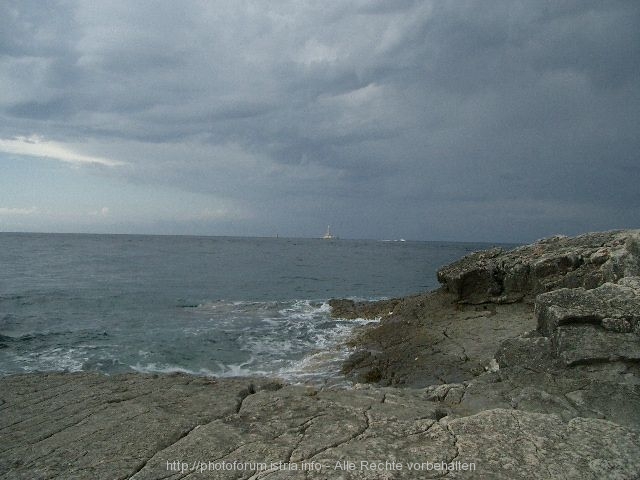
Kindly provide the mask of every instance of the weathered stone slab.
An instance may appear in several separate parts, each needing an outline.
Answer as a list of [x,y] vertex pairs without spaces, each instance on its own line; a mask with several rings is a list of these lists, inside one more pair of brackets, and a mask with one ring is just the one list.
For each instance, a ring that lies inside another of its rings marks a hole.
[[453,295],[440,291],[423,295],[405,298],[395,309],[393,315],[383,318],[379,324],[363,330],[353,342],[358,348],[343,365],[343,371],[357,383],[378,383],[382,385],[421,387],[442,383],[459,383],[468,380],[485,371],[502,341],[536,328],[531,306],[526,304],[490,305],[457,305]]
[[[624,450],[633,451],[638,443],[638,433],[607,421],[582,418],[575,418],[565,423],[559,416],[537,413],[498,409],[484,412],[473,416],[453,420],[448,424],[455,437],[455,443],[459,453],[456,458],[462,461],[475,461],[487,475],[478,474],[476,478],[507,479],[521,478],[536,479],[573,479],[634,478],[640,470],[640,459],[626,457],[619,454]],[[448,478],[470,478],[462,472],[451,472]]]
[[[636,430],[599,419],[577,417],[565,422],[561,416],[524,410],[548,403],[556,409],[571,407],[534,388],[519,390],[517,408],[493,409],[465,416],[456,398],[464,396],[465,384],[419,390],[369,387],[349,390],[317,390],[301,386],[287,386],[277,389],[246,380],[215,380],[175,376],[163,376],[39,375],[0,378],[3,418],[0,477],[4,479],[115,479],[150,480],[192,478],[215,479],[346,479],[485,478],[489,479],[518,478],[546,479],[560,477],[569,479],[628,478],[640,468],[640,439]],[[474,470],[445,470],[442,466],[473,465]]]
[[516,367],[527,368],[537,370],[542,370],[550,366],[553,361],[554,354],[551,339],[541,335],[537,332],[532,332],[512,338],[503,341],[496,353],[496,359],[501,368],[510,367]]
[[182,375],[157,376],[135,375],[107,376],[87,373],[83,374],[41,374],[0,377],[0,396],[4,401],[0,415],[0,478],[7,479],[91,478],[98,479],[127,478],[143,467],[153,455],[178,441],[200,425],[236,412],[244,396],[257,387],[248,388],[252,381],[241,379],[220,381]]
[[621,333],[608,331],[600,326],[590,325],[570,325],[557,328],[553,336],[553,341],[556,355],[568,366],[601,362],[629,361],[640,362],[640,336],[634,333]]
[[591,290],[580,288],[570,289],[564,288],[536,296],[534,313],[541,333],[547,336],[551,336],[558,326],[573,323],[591,323],[601,325],[606,329],[621,332],[640,331],[640,277],[628,277],[620,280],[618,284],[606,283],[601,286]]

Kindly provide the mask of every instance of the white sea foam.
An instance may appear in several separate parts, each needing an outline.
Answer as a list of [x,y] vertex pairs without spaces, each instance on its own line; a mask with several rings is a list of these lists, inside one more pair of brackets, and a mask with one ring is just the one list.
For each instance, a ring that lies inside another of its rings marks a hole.
[[67,348],[56,347],[44,349],[38,352],[33,352],[22,354],[12,354],[12,360],[26,373],[41,371],[60,371],[77,372],[83,370],[83,366],[89,358],[85,349],[81,348]]
[[253,376],[268,376],[274,373],[271,371],[258,369],[252,366],[257,362],[254,356],[249,361],[238,364],[226,364],[219,363],[220,370],[217,376],[224,377]]
[[[330,307],[328,303],[314,304],[308,301],[298,301],[290,308],[281,309],[281,313],[287,315],[287,321],[294,327],[307,327],[306,335],[302,357],[296,360],[291,360],[276,372],[278,376],[293,382],[325,382],[330,378],[335,384],[337,378],[341,377],[340,370],[342,363],[352,351],[344,344],[350,337],[354,329],[358,326],[379,322],[379,318],[373,320],[361,318],[351,320],[331,319],[330,314]],[[268,342],[272,350],[287,351],[295,350],[300,351],[303,346],[299,343],[292,346],[291,342],[276,339],[275,343]]]
[[330,318],[331,306],[325,301],[301,299],[289,301],[250,302],[228,301],[204,302],[191,311],[206,318],[206,323],[195,323],[181,329],[184,336],[195,339],[201,336],[210,338],[218,349],[226,352],[227,357],[234,357],[228,342],[233,342],[243,352],[249,356],[248,360],[236,362],[219,360],[204,368],[197,368],[198,359],[185,359],[185,363],[179,359],[169,363],[156,360],[145,351],[138,354],[141,361],[131,367],[136,371],[163,373],[180,372],[198,375],[211,375],[221,377],[246,376],[277,376],[294,383],[324,381],[340,377],[340,367],[351,351],[344,344],[356,327],[374,322],[376,320],[362,319],[347,320]]
[[[108,372],[132,370],[145,373],[183,373],[192,375],[226,377],[243,376],[277,376],[292,382],[316,382],[339,377],[341,364],[350,352],[344,344],[355,327],[373,322],[365,319],[346,320],[330,318],[331,308],[327,302],[308,300],[249,302],[224,301],[202,302],[196,307],[190,307],[176,330],[166,334],[171,343],[156,344],[157,333],[149,337],[150,343],[131,345],[83,343],[69,347],[51,347],[28,353],[12,352],[12,371],[17,367],[24,372],[62,370],[70,371],[97,370]],[[166,353],[171,344],[173,351],[169,360]]]
[[144,365],[138,363],[138,364],[130,366],[132,369],[141,373],[163,373],[167,374],[174,373],[181,373],[200,376],[216,376],[216,373],[204,368],[197,370],[192,370],[179,366],[166,364],[148,363]]

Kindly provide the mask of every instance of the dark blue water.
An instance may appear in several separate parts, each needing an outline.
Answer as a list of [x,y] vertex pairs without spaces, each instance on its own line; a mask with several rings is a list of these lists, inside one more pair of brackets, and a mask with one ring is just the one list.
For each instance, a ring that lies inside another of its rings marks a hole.
[[0,233],[0,374],[49,370],[97,370],[109,373],[132,371],[182,371],[211,375],[274,375],[296,380],[335,375],[347,351],[342,343],[357,322],[330,319],[327,300],[334,297],[378,299],[415,293],[436,287],[435,269],[477,249],[488,248],[486,244],[299,239],[102,235],[24,234]]

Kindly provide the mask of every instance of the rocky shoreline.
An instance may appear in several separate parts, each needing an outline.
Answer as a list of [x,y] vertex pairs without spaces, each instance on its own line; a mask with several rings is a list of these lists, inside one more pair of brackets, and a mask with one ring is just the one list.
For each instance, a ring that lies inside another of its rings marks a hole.
[[440,290],[383,302],[357,303],[346,300],[332,300],[332,314],[344,318],[380,318],[378,325],[360,328],[349,345],[354,351],[342,369],[355,383],[353,390],[288,385],[269,379],[212,379],[175,375],[32,374],[0,377],[0,478],[157,479],[199,478],[232,479],[433,478],[634,479],[640,473],[640,230],[593,233],[573,238],[555,237],[509,251],[496,249],[475,253],[439,270]]

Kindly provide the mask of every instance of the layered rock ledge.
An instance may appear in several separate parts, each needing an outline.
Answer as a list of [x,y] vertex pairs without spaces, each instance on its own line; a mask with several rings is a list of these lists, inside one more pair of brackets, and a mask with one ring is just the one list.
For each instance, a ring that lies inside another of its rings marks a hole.
[[640,241],[637,231],[614,231],[588,234],[572,238],[557,236],[505,252],[500,248],[475,253],[439,270],[437,275],[446,290],[456,295],[459,301],[469,303],[503,303],[519,301],[525,299],[532,300],[537,294],[561,288],[594,288],[606,282],[616,282],[623,277],[640,275]]
[[[555,237],[509,251],[495,249],[475,253],[441,269],[437,275],[443,287],[437,291],[396,300],[393,311],[387,311],[388,301],[376,312],[381,319],[379,326],[363,329],[352,343],[354,352],[344,366],[344,372],[357,382],[396,386],[408,386],[432,392],[433,398],[439,401],[447,418],[464,418],[497,409],[554,415],[565,421],[603,419],[637,431],[640,425],[640,230],[627,230],[583,235],[575,238]],[[361,311],[375,311],[375,306],[369,306]],[[563,473],[551,478],[570,478]]]
[[356,349],[343,368],[355,381],[397,386],[423,387],[438,383],[458,383],[470,380],[489,369],[498,368],[491,362],[499,356],[512,359],[512,364],[553,364],[562,368],[597,363],[623,364],[632,370],[638,360],[638,340],[640,333],[640,230],[628,230],[583,235],[575,238],[555,237],[509,251],[497,249],[474,253],[437,271],[442,288],[433,292],[367,305],[354,304],[352,309],[357,315],[382,318],[378,327],[363,329],[351,344]]
[[[437,272],[443,287],[438,291],[377,303],[332,302],[334,316],[381,318],[376,326],[362,328],[350,343],[353,353],[344,366],[345,373],[356,382],[352,390],[289,385],[273,379],[215,379],[173,375],[30,374],[0,377],[0,479],[168,479],[191,478],[238,479],[325,479],[398,478],[565,479],[638,478],[640,467],[640,293],[639,231],[617,231],[546,240],[507,252],[495,250],[471,255]],[[473,465],[475,469],[441,470],[434,465]]]

